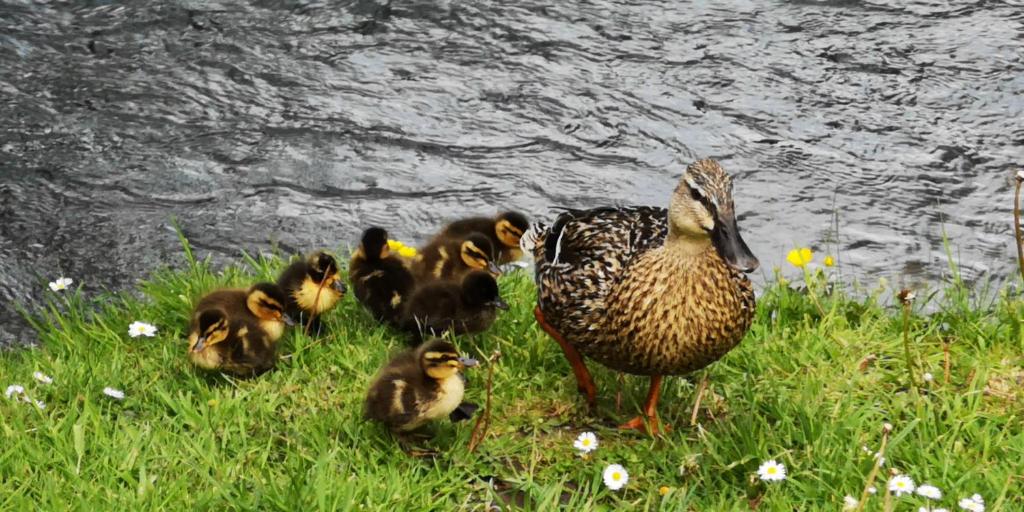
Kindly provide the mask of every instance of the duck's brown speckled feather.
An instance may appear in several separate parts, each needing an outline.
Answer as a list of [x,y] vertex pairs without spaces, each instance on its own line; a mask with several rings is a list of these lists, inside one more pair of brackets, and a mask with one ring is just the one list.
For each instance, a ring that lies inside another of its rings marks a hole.
[[704,367],[724,355],[741,340],[752,322],[755,304],[752,285],[745,275],[730,268],[710,245],[705,252],[695,256],[679,255],[665,240],[667,233],[667,210],[653,207],[625,207],[569,211],[559,216],[550,228],[536,227],[532,236],[539,304],[546,321],[586,356],[614,369],[640,375],[684,374]]

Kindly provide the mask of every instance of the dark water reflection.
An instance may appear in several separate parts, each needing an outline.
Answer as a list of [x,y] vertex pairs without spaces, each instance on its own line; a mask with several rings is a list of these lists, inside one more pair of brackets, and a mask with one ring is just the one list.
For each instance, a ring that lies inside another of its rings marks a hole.
[[368,224],[383,224],[406,240],[420,240],[443,218],[513,206],[547,217],[552,204],[586,206],[610,203],[663,203],[684,163],[705,155],[719,158],[737,177],[737,203],[747,242],[770,270],[793,244],[823,245],[833,239],[832,212],[840,218],[838,248],[847,270],[869,279],[936,280],[943,272],[942,226],[955,243],[969,278],[1005,276],[1013,267],[1009,180],[1024,144],[1024,4],[998,1],[944,2],[677,2],[397,1],[359,2],[2,2],[0,15],[0,294],[8,305],[0,314],[0,342],[30,339],[10,311],[9,302],[40,299],[47,279],[66,273],[91,289],[127,287],[157,265],[180,262],[180,248],[168,220],[175,215],[198,249],[221,260],[278,244],[293,249],[344,245]]

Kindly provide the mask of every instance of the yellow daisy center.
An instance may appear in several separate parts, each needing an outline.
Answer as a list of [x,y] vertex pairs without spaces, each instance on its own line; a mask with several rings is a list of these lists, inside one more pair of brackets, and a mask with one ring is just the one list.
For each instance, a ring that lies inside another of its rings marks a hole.
[[767,469],[767,473],[773,475],[777,473],[777,468],[773,466],[768,468]]
[[618,472],[614,472],[612,475],[612,479],[617,481],[621,479],[621,474]]

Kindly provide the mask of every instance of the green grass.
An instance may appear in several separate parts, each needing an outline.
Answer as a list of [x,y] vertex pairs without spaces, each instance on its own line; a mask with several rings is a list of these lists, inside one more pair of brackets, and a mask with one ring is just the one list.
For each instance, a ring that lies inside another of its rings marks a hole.
[[[350,296],[326,318],[331,335],[319,342],[292,332],[283,339],[277,369],[256,379],[240,380],[199,373],[186,364],[184,335],[191,303],[213,287],[270,278],[284,265],[278,258],[252,259],[218,274],[187,252],[184,270],[159,270],[134,293],[96,297],[53,294],[51,306],[35,315],[43,346],[0,354],[0,388],[18,382],[47,408],[0,399],[0,510],[82,510],[277,509],[484,510],[489,502],[526,509],[750,510],[840,510],[844,494],[859,496],[874,459],[861,446],[878,449],[885,421],[894,425],[878,487],[882,491],[890,467],[944,490],[943,506],[955,511],[958,498],[982,493],[990,510],[1024,510],[1024,465],[1022,301],[1004,294],[980,304],[955,281],[926,316],[919,298],[909,331],[916,364],[936,377],[921,393],[909,388],[898,308],[880,303],[879,294],[806,293],[778,284],[762,291],[753,328],[739,347],[706,371],[710,387],[695,428],[689,420],[701,374],[666,380],[660,412],[674,428],[663,440],[615,430],[615,423],[635,414],[647,388],[645,378],[625,377],[621,412],[615,412],[616,374],[592,364],[601,395],[600,417],[587,416],[562,353],[533,321],[534,288],[529,276],[520,270],[500,280],[503,294],[512,306],[487,334],[459,339],[460,348],[479,357],[499,348],[504,355],[495,371],[493,420],[489,436],[474,454],[467,451],[472,422],[437,424],[427,445],[441,452],[434,460],[406,457],[382,428],[361,420],[362,400],[371,376],[402,343],[395,333],[375,325]],[[601,470],[610,463],[622,463],[631,474],[627,488],[615,493],[602,485]],[[772,457],[788,466],[789,479],[766,485],[753,476],[759,464]],[[597,432],[601,447],[586,460],[575,454],[571,441],[586,429]],[[127,326],[136,319],[159,326],[156,338],[128,338]],[[471,372],[468,398],[483,404],[486,369]],[[894,499],[895,510],[918,510],[922,497]],[[943,377],[943,340],[951,342],[949,383]],[[105,385],[125,390],[126,399],[118,402],[101,394]],[[33,381],[34,370],[53,376],[50,386]],[[882,510],[881,491],[866,510]],[[871,353],[878,358],[863,371],[859,363]],[[814,276],[811,291],[823,288]]]

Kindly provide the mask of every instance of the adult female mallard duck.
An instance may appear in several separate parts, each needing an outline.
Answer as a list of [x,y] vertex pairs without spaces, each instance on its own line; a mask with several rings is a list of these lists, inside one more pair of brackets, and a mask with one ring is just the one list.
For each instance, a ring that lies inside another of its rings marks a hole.
[[596,388],[580,354],[613,369],[652,378],[643,414],[624,424],[622,428],[659,430],[656,409],[663,375],[678,375],[698,370],[715,361],[737,345],[750,327],[755,311],[755,297],[751,283],[744,273],[754,271],[759,263],[740,236],[733,205],[731,178],[716,161],[702,160],[689,165],[673,192],[669,209],[652,207],[613,207],[588,210],[570,210],[560,215],[550,228],[536,224],[524,238],[524,250],[534,256],[539,301],[534,313],[540,326],[560,344],[591,407],[596,403]]

